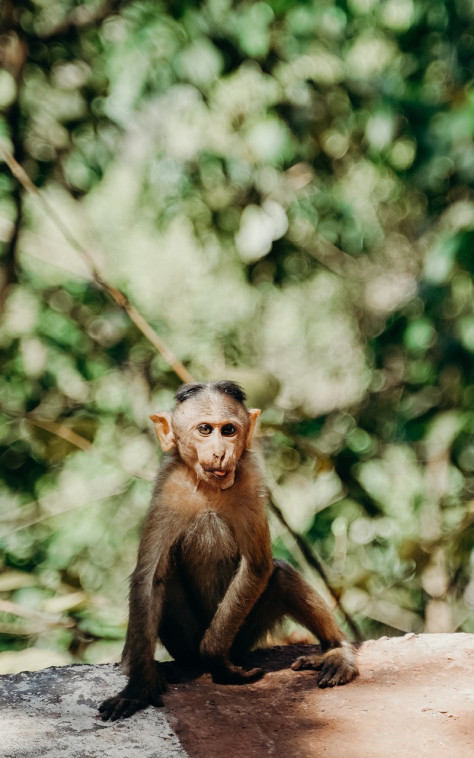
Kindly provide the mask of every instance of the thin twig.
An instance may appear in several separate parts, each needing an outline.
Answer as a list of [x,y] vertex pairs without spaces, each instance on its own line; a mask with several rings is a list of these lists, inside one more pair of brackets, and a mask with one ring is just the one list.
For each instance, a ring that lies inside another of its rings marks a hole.
[[[28,423],[44,430],[66,441],[72,445],[83,451],[90,451],[93,447],[93,443],[64,424],[44,419],[40,419],[33,414],[28,414],[22,418]],[[139,470],[130,470],[124,469],[130,477],[140,479],[147,481],[152,481],[155,477],[155,473],[143,468]],[[104,460],[115,462],[115,456],[109,456],[103,455]]]
[[331,583],[325,570],[321,562],[305,539],[298,533],[294,531],[288,523],[281,509],[276,503],[273,494],[270,495],[270,508],[281,522],[294,539],[302,553],[306,561],[320,576],[342,614],[356,641],[361,641],[362,639],[359,629],[349,613],[345,609],[336,591],[332,588]]
[[322,265],[330,271],[338,276],[344,277],[348,275],[353,275],[360,266],[357,260],[343,251],[321,235],[317,235],[314,239],[314,243],[305,247],[306,251]]
[[25,418],[26,421],[32,425],[45,430],[58,437],[63,439],[83,451],[91,449],[92,444],[89,440],[78,434],[68,427],[53,421],[40,419],[29,413]]
[[99,271],[93,258],[88,251],[73,235],[54,209],[40,192],[22,167],[0,141],[0,152],[13,175],[27,191],[38,199],[48,215],[70,245],[78,252],[89,268],[95,282],[101,289],[105,290],[126,313],[134,324],[148,340],[154,346],[183,382],[190,382],[194,381],[193,377],[181,361],[176,357],[168,346],[129,300],[121,290],[110,285]]

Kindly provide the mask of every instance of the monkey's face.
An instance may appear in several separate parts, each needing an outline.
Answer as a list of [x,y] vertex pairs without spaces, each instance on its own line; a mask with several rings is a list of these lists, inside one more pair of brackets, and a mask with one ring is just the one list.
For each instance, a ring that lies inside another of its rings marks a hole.
[[249,447],[254,426],[260,411],[255,409],[249,411],[241,404],[221,393],[203,393],[176,406],[172,414],[156,414],[152,417],[161,446],[165,450],[176,450],[182,460],[194,473],[198,480],[210,486],[223,490],[230,488],[234,484],[238,463],[246,447]]
[[234,401],[217,394],[209,398],[199,398],[187,401],[177,408],[173,416],[173,424],[177,449],[182,459],[194,472],[199,480],[221,489],[227,489],[234,484],[237,464],[245,448],[247,434],[249,423],[248,415],[245,409]]

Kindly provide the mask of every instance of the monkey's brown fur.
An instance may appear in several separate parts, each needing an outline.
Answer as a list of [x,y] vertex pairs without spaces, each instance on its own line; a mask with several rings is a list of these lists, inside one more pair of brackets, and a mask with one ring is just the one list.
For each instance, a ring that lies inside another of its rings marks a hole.
[[122,692],[102,703],[99,709],[104,720],[127,717],[150,704],[161,706],[166,684],[161,667],[153,658],[158,637],[179,665],[210,671],[216,682],[237,684],[254,681],[264,673],[259,669],[245,670],[237,662],[287,614],[318,637],[324,652],[320,655],[302,656],[295,661],[293,669],[312,668],[318,671],[316,683],[321,687],[344,684],[358,674],[354,651],[336,624],[326,603],[288,563],[272,559],[265,508],[266,494],[261,473],[254,455],[249,450],[259,410],[246,410],[244,392],[232,382],[209,383],[184,385],[176,395],[177,403],[172,412],[151,415],[162,450],[172,453],[158,477],[140,543],[137,565],[131,578],[129,623],[122,661],[130,679]]

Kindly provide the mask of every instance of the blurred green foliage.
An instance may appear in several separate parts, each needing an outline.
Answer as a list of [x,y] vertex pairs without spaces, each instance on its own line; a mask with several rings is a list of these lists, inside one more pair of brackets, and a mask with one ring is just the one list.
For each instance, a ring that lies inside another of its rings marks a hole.
[[[251,403],[262,407],[261,443],[269,484],[289,524],[313,545],[337,594],[365,637],[416,631],[474,631],[473,256],[474,206],[470,192],[474,172],[473,9],[468,0],[291,0],[178,2],[46,0],[3,0],[0,45],[0,137],[74,234],[90,249],[109,282],[122,288],[197,378],[231,377],[245,385]],[[0,179],[1,307],[0,446],[0,669],[4,671],[72,660],[102,661],[118,656],[126,622],[126,578],[133,567],[139,528],[147,506],[157,454],[147,414],[170,407],[179,378],[96,284],[74,248],[64,240],[36,200],[28,196],[4,166]],[[273,519],[275,552],[309,571],[291,535]]]

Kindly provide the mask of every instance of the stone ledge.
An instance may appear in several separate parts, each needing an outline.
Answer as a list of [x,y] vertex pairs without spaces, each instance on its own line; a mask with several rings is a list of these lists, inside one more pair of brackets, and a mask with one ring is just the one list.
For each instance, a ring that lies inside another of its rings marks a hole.
[[409,635],[364,642],[359,649],[360,677],[345,687],[321,690],[314,686],[314,672],[290,670],[291,663],[297,655],[307,651],[309,646],[294,646],[254,652],[251,662],[263,666],[267,675],[257,683],[240,687],[215,685],[208,674],[188,683],[172,685],[165,697],[166,709],[149,708],[128,720],[105,724],[96,718],[97,704],[121,688],[125,680],[116,665],[76,665],[0,677],[0,699],[2,714],[1,758],[33,758],[39,755],[51,758],[169,758],[188,756],[192,758],[263,758],[269,756],[288,756],[292,758],[405,758],[411,756],[470,758],[474,755],[474,634]]

